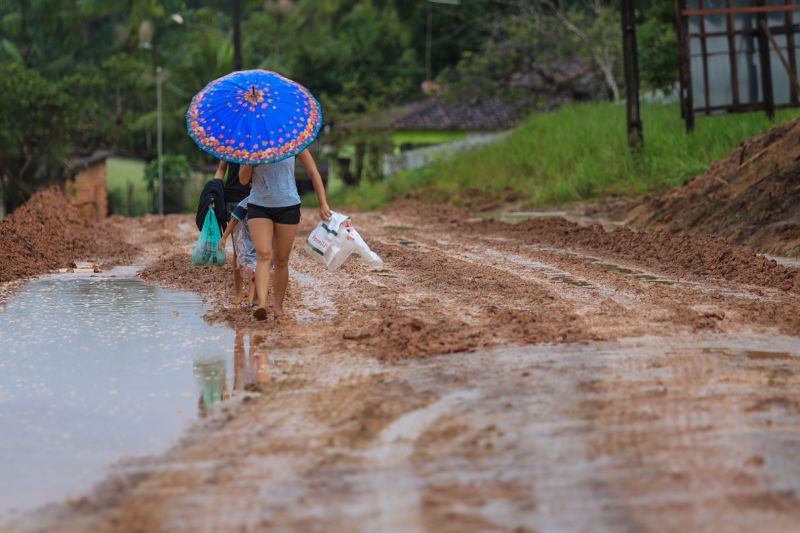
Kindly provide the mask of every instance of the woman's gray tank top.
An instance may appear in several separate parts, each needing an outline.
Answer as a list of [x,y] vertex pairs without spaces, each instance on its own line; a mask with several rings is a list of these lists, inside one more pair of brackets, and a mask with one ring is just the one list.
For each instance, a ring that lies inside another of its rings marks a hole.
[[301,203],[295,180],[295,157],[290,157],[279,162],[261,165],[254,167],[252,178],[251,190],[249,198],[249,203],[263,207],[273,208],[293,206]]

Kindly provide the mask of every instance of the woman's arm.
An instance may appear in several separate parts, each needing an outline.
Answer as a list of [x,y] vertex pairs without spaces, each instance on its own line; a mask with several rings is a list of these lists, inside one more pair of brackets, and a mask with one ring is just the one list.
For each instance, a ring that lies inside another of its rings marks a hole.
[[220,161],[214,177],[214,179],[224,180],[224,178],[228,163],[225,161]]
[[322,220],[330,220],[332,212],[328,205],[323,182],[320,174],[313,158],[309,150],[306,149],[298,155],[298,156],[308,176],[311,180],[317,197],[319,201],[319,212]]
[[247,185],[250,183],[253,170],[253,165],[241,165],[239,173],[239,180],[242,185]]

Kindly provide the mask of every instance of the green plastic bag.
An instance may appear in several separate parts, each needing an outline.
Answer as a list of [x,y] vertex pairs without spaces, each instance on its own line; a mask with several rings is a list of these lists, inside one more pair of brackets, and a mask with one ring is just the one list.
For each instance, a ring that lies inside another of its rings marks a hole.
[[213,209],[209,209],[204,222],[203,227],[192,255],[192,264],[195,266],[223,266],[226,262],[226,251],[219,248],[221,237],[220,227],[217,221]]

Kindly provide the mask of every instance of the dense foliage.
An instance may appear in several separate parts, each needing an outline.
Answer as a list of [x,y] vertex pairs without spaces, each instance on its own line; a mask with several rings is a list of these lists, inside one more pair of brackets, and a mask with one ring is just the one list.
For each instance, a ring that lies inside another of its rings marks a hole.
[[[233,70],[232,17],[231,0],[0,0],[0,137],[0,177],[7,206],[12,207],[40,183],[61,178],[64,157],[104,149],[148,160],[156,156],[155,67],[164,68],[165,152],[186,155],[195,166],[206,158],[186,136],[183,116],[192,96],[211,80]],[[426,0],[240,0],[243,67],[274,69],[307,85],[322,100],[328,124],[333,126],[350,117],[423,97],[420,87],[428,71],[449,86],[448,95],[457,98],[477,98],[484,94],[502,94],[497,89],[513,72],[530,64],[561,56],[580,56],[601,69],[608,67],[612,79],[619,76],[617,17],[613,0],[461,0],[460,5],[433,4]],[[672,35],[663,26],[669,10],[653,9],[658,17],[646,20],[648,40],[658,49],[642,56],[659,72],[644,75],[654,84],[668,85],[675,76],[663,50]],[[576,24],[597,47],[564,29],[564,21]],[[429,21],[432,45],[429,66],[426,55],[426,40]],[[643,17],[649,17],[648,8],[652,2],[643,2]]]

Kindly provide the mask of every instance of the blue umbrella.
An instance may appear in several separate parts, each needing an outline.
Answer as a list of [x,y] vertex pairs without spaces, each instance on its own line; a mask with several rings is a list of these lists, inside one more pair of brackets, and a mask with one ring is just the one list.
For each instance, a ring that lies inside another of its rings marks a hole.
[[299,153],[314,142],[323,124],[322,107],[307,88],[274,72],[265,70],[250,70],[232,73],[211,82],[193,98],[186,116],[188,133],[202,150],[220,159],[231,162],[254,165],[277,162]]

